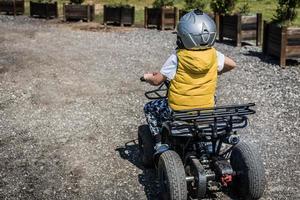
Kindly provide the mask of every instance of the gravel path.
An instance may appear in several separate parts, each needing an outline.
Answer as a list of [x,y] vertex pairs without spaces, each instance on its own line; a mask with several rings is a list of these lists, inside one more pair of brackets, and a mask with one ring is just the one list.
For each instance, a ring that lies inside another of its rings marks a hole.
[[[142,111],[143,106],[147,101],[142,94],[148,90],[152,87],[139,82],[139,76],[146,71],[158,70],[174,47],[175,35],[169,32],[131,28],[123,29],[115,28],[105,31],[94,24],[96,32],[79,30],[75,26],[43,21],[20,16],[15,18],[0,15],[0,199],[155,199],[155,172],[150,170],[143,171],[138,161],[137,145],[133,141],[137,136],[137,127],[145,122]],[[226,104],[256,102],[257,114],[250,117],[250,126],[241,132],[243,139],[253,141],[260,151],[265,162],[268,184],[264,199],[300,199],[299,143],[300,139],[299,107],[300,69],[297,63],[285,70],[274,64],[268,64],[260,59],[260,48],[248,46],[237,48],[222,44],[216,44],[217,49],[236,60],[239,67],[232,72],[222,75],[219,80],[218,97],[218,104]]]

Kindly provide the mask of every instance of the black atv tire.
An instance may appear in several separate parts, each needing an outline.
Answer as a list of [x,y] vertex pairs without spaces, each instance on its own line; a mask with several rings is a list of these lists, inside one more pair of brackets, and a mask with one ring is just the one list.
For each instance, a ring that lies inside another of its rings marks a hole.
[[260,156],[253,146],[247,143],[243,142],[239,142],[238,144],[233,147],[230,158],[230,162],[233,169],[237,174],[233,177],[233,181],[231,187],[231,191],[234,195],[243,199],[252,200],[261,198],[265,189],[266,182],[264,165]]
[[142,165],[146,168],[154,168],[154,162],[153,158],[154,152],[154,139],[148,125],[140,125],[138,129],[138,138],[140,154],[141,161]]
[[186,177],[184,167],[182,162],[178,154],[174,151],[169,150],[161,154],[159,158],[158,167],[158,174],[160,189],[160,199],[167,200],[186,200],[187,198],[187,188]]

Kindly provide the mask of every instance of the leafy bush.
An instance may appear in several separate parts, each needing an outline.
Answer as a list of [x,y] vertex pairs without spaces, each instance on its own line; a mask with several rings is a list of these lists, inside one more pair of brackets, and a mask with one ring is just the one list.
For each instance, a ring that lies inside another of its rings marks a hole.
[[198,8],[198,9],[203,10],[204,10],[204,9],[208,3],[207,0],[185,0],[185,10],[190,10]]
[[278,0],[278,4],[277,6],[276,13],[273,19],[274,22],[286,25],[290,25],[292,22],[292,21],[296,19],[297,15],[297,13],[296,8],[300,7],[300,0]]
[[228,14],[234,9],[236,2],[236,0],[212,0],[210,5],[214,13],[224,14]]
[[173,6],[174,4],[174,0],[155,0],[153,3],[153,7],[158,8],[166,6]]
[[128,0],[111,0],[109,4],[106,4],[110,7],[121,7],[129,8],[133,7],[129,4]]
[[250,7],[248,3],[243,4],[240,8],[239,6],[239,13],[241,14],[245,14],[246,15],[250,13]]

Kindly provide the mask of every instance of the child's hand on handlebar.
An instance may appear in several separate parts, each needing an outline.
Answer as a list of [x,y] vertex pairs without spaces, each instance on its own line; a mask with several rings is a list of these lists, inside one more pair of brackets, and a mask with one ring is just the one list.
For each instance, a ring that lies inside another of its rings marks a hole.
[[[143,76],[143,77],[146,81],[151,80],[152,80],[153,77],[155,72],[150,72],[152,73],[145,73]],[[156,72],[156,74],[157,74],[157,73]]]

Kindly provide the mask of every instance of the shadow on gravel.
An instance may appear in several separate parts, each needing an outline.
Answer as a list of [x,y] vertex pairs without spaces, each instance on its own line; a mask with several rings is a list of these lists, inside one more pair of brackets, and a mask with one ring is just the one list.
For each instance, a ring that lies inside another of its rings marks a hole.
[[[271,56],[264,56],[262,52],[250,51],[247,52],[249,53],[243,53],[243,55],[247,56],[258,57],[261,61],[266,63],[275,65],[279,65],[279,58]],[[298,60],[288,59],[286,61],[286,65],[289,66],[299,66],[300,64],[300,62]]]
[[147,200],[158,200],[158,190],[157,183],[156,170],[154,169],[145,169],[140,161],[140,155],[137,140],[130,140],[123,145],[125,146],[120,146],[115,149],[119,154],[121,158],[127,160],[140,169],[144,171],[140,174],[138,176],[139,183],[144,187],[144,191],[147,198]]

